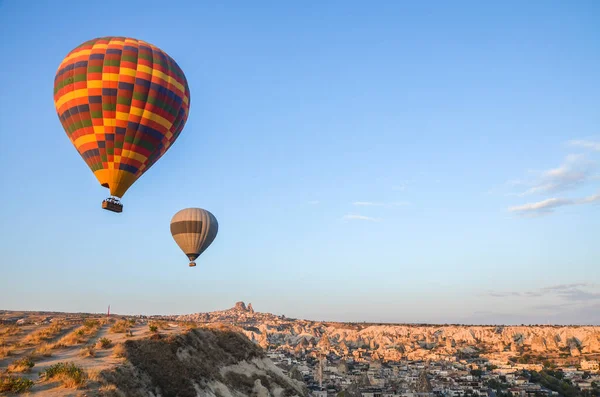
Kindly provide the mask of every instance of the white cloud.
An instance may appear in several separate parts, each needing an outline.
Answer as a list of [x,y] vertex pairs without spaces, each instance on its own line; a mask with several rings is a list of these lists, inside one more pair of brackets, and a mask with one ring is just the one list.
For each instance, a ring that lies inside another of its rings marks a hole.
[[380,202],[354,201],[356,202],[351,203],[355,206],[370,206],[387,207],[404,206],[409,204],[410,203],[402,201],[398,202],[392,202],[388,203]]
[[509,207],[507,211],[526,215],[542,215],[552,213],[556,208],[566,206],[588,204],[596,202],[600,202],[600,193],[599,193],[577,200],[558,198],[552,198],[536,202],[517,206]]
[[376,222],[380,219],[367,216],[355,214],[346,214],[348,215],[344,215],[342,219],[349,220],[354,220],[371,221]]
[[572,200],[553,198],[548,199],[544,200],[538,202],[525,204],[523,205],[510,207],[508,210],[511,212],[535,212],[533,211],[542,212],[551,212],[555,208],[562,206],[569,205],[573,204]]
[[600,202],[600,193],[598,193],[591,196],[585,198],[579,201],[581,202],[578,203],[583,204],[596,202]]
[[580,283],[562,284],[540,288],[536,290],[517,292],[518,291],[507,292],[491,291],[486,294],[493,297],[515,297],[538,298],[536,297],[545,298],[553,295],[561,298],[566,301],[600,301],[600,290],[598,289],[599,285],[591,283],[578,282]]
[[600,151],[600,141],[580,140],[571,140],[573,141],[569,141],[569,145],[582,148],[589,149],[595,151]]
[[567,156],[563,164],[556,168],[550,169],[542,172],[539,178],[534,182],[529,184],[531,187],[524,192],[519,195],[524,196],[534,194],[552,193],[569,190],[578,187],[592,179],[595,163],[588,159],[583,155],[576,155],[572,154]]

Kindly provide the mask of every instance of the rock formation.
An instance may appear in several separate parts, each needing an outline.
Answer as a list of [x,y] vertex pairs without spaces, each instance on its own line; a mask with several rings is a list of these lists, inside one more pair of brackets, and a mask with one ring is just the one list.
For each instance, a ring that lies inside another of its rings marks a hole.
[[261,347],[288,346],[290,351],[299,345],[307,351],[316,346],[320,349],[326,349],[341,356],[354,356],[357,349],[363,349],[383,360],[422,359],[452,355],[497,355],[505,362],[509,355],[516,356],[523,354],[546,355],[551,353],[568,352],[573,356],[584,354],[600,353],[600,327],[588,326],[573,327],[569,326],[487,326],[433,325],[429,326],[413,325],[386,325],[335,323],[327,323],[285,318],[273,314],[256,312],[242,302],[238,302],[234,309],[216,312],[174,316],[172,320],[243,324],[246,336],[260,343]]

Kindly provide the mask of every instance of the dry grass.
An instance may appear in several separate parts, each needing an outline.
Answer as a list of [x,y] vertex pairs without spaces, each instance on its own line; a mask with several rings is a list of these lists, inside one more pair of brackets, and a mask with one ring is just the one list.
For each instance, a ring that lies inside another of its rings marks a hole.
[[52,355],[52,348],[54,347],[48,344],[44,344],[39,347],[33,352],[34,357],[51,357]]
[[65,327],[65,322],[58,322],[39,330],[29,335],[25,338],[24,342],[31,345],[36,345],[42,342],[47,341],[57,336]]
[[20,334],[22,331],[22,329],[16,325],[10,325],[6,326],[0,327],[0,336],[14,336]]
[[157,328],[157,329],[166,330],[170,328],[168,325],[169,324],[165,321],[159,320],[155,320],[157,321],[153,321],[149,322],[149,327],[153,326]]
[[126,353],[126,350],[123,344],[122,343],[118,343],[113,349],[113,356],[119,358],[121,358],[125,357]]
[[185,322],[183,325],[183,326],[186,330],[190,330],[193,329],[198,328],[198,324],[190,321],[191,322]]
[[90,329],[93,328],[98,328],[102,325],[102,321],[95,319],[86,319],[84,322],[83,326]]
[[120,390],[114,385],[110,384],[107,384],[102,386],[98,389],[100,393],[101,396],[106,397],[128,397],[125,393]]
[[130,321],[126,320],[119,320],[110,328],[110,332],[113,333],[124,333],[128,331],[131,328],[132,324]]
[[61,375],[60,375],[55,379],[59,380],[64,388],[79,388],[85,385],[85,380],[81,381],[70,376],[65,374]]
[[82,344],[88,342],[92,337],[96,335],[100,328],[100,321],[86,320],[83,326],[82,326],[60,339],[52,348],[56,349],[64,347],[73,346],[78,344]]
[[83,357],[95,357],[96,352],[95,351],[95,347],[91,345],[89,345],[84,347],[80,350],[79,355]]
[[25,358],[18,359],[12,362],[8,367],[8,371],[11,372],[18,372],[20,373],[29,372],[34,365],[35,365],[34,362],[31,357],[23,357]]
[[88,369],[87,372],[87,379],[92,382],[102,382],[102,378],[100,374],[101,372],[100,370],[94,369]]
[[7,346],[3,346],[5,347],[0,347],[0,359],[8,357],[13,355],[14,354],[14,350],[11,347]]

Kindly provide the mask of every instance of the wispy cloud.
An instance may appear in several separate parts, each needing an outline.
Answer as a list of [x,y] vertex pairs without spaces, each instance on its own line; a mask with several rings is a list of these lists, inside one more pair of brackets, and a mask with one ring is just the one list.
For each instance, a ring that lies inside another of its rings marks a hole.
[[[524,197],[533,195],[548,196],[552,197],[561,192],[571,191],[600,180],[600,174],[598,170],[598,162],[593,152],[600,152],[600,139],[581,139],[564,142],[567,147],[581,149],[580,154],[572,153],[566,156],[562,162],[557,167],[544,170],[526,170],[526,175],[519,178],[514,178],[487,191],[486,194],[502,194],[506,196]],[[539,205],[551,206],[556,205],[564,205],[564,203],[555,201],[563,199],[552,199],[552,201],[540,201]]]
[[493,297],[509,297],[509,296],[530,298],[537,297],[542,297],[546,298],[550,296],[561,298],[565,301],[570,302],[591,302],[600,301],[600,291],[597,284],[589,283],[572,283],[570,284],[560,284],[529,291],[523,291],[519,292],[515,291],[509,292],[490,291],[486,295]]
[[588,291],[584,289],[592,288],[596,285],[589,283],[574,283],[572,284],[562,284],[543,288],[539,290],[543,293],[548,293],[555,294],[559,296],[568,301],[581,301],[600,300],[600,292]]
[[378,202],[360,201],[356,201],[352,203],[355,206],[367,206],[386,207],[390,207],[405,206],[410,204],[409,202],[403,201],[386,203],[384,202]]
[[579,204],[585,204],[589,203],[600,202],[600,193],[599,193],[592,195],[580,200]]
[[600,141],[582,140],[573,140],[568,142],[570,146],[578,147],[595,151],[600,151]]
[[320,201],[318,200],[310,200],[312,201],[308,201],[308,204],[312,205],[316,205],[320,203]]
[[590,180],[593,174],[596,164],[584,155],[578,154],[569,154],[562,164],[558,167],[541,172],[538,178],[534,182],[526,183],[531,186],[526,190],[518,195],[525,196],[533,194],[537,194],[554,193],[573,189],[582,185]]
[[600,202],[600,193],[599,193],[577,200],[558,198],[550,198],[537,202],[529,203],[522,205],[509,207],[507,211],[523,215],[532,216],[546,215],[552,213],[556,208],[573,205],[579,205],[588,204],[596,202]]
[[354,220],[367,221],[376,222],[380,221],[380,219],[362,215],[354,214],[347,214],[342,217],[342,219],[347,220]]
[[[579,282],[553,285],[546,287],[522,291],[488,291],[485,295],[489,297],[515,301],[519,303],[513,303],[509,306],[516,308],[509,314],[520,318],[506,318],[500,313],[486,313],[485,319],[495,322],[499,322],[534,323],[544,323],[548,322],[582,324],[600,324],[600,284]],[[475,321],[482,321],[478,317]]]
[[566,199],[550,198],[542,201],[516,206],[509,207],[508,210],[510,212],[514,212],[524,214],[533,214],[531,213],[543,214],[552,213],[555,208],[568,205],[572,205],[574,201]]

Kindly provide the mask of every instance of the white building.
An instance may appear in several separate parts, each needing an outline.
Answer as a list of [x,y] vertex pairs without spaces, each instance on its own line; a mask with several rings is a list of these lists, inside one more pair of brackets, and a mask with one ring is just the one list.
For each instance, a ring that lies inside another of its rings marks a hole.
[[581,369],[585,371],[599,371],[600,367],[599,362],[595,360],[587,360],[583,359],[580,363]]

